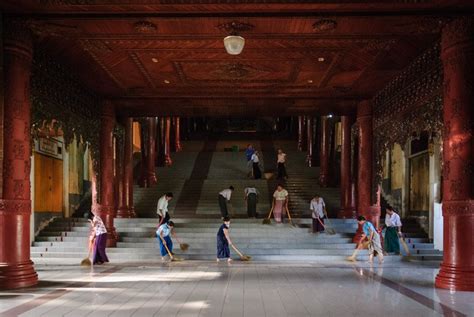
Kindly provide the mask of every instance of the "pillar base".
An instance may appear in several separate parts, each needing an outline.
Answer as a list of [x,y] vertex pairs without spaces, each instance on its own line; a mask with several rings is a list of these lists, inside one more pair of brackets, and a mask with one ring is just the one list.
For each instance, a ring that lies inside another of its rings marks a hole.
[[327,187],[328,187],[328,175],[326,174],[320,174],[319,179],[319,185],[324,188]]
[[166,155],[165,158],[165,166],[171,166],[172,164],[172,160],[170,156],[168,155]]
[[337,217],[337,218],[344,219],[355,219],[356,217],[356,212],[355,208],[350,207],[348,208],[343,208],[338,212]]
[[131,211],[129,207],[120,207],[117,211],[117,218],[132,218],[132,216]]
[[157,177],[156,177],[155,173],[148,173],[145,175],[141,176],[138,182],[139,186],[143,188],[148,188],[152,187],[158,183]]
[[7,263],[0,263],[0,289],[12,289],[28,287],[36,285],[38,282],[38,276],[34,268],[34,264],[30,259],[29,261],[21,263],[5,264]]
[[435,280],[435,286],[438,288],[446,289],[454,291],[474,291],[474,267],[461,267],[441,264],[440,270]]

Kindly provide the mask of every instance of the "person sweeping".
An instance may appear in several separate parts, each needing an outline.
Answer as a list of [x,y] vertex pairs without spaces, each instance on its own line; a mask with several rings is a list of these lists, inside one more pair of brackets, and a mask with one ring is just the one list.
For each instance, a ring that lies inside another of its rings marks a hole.
[[399,239],[402,235],[401,230],[402,224],[399,215],[394,211],[393,207],[389,206],[386,209],[386,213],[385,222],[386,228],[384,240],[384,247],[387,253],[400,254],[400,248]]
[[157,238],[159,242],[160,246],[160,251],[162,258],[164,261],[167,254],[170,258],[170,260],[173,260],[173,243],[170,235],[174,235],[173,228],[174,230],[174,223],[171,221],[167,222],[169,223],[165,223],[159,226],[156,232]]
[[229,262],[233,260],[230,257],[230,250],[229,245],[232,245],[232,242],[230,238],[229,232],[230,222],[230,218],[227,216],[223,218],[223,223],[220,227],[217,234],[217,257],[216,259],[218,263],[221,260],[226,260]]
[[382,244],[381,246],[380,236],[372,223],[366,220],[365,216],[359,216],[357,219],[358,223],[362,226],[363,233],[356,249],[351,257],[347,258],[350,261],[356,261],[356,256],[359,251],[364,248],[365,244],[364,241],[368,241],[369,257],[369,263],[373,263],[373,258],[376,252],[379,259],[379,263],[382,264],[384,260],[383,253]]

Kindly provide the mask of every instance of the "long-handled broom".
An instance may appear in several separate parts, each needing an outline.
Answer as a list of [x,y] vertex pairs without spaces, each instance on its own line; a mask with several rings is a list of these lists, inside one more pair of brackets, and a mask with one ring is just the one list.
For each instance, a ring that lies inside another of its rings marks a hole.
[[332,235],[336,234],[336,232],[333,228],[329,227],[324,223],[323,223],[319,217],[318,218],[317,217],[318,221],[321,225],[322,225],[325,230],[327,234]]
[[160,234],[159,236],[169,256],[172,262],[173,261],[182,261],[182,259],[174,256],[170,251],[167,245],[165,240],[164,239]]
[[323,227],[325,227],[325,230],[328,234],[333,235],[337,233],[332,224],[330,220],[329,219],[328,215],[325,208],[323,210],[326,217],[327,223],[325,226],[323,223]]
[[365,242],[361,242],[362,247],[360,249],[358,244],[352,255],[346,259],[349,261],[355,262],[356,261],[356,257],[360,250],[368,248],[369,242],[370,241],[363,241]]
[[274,207],[272,203],[272,207],[268,215],[264,220],[263,218],[262,224],[265,225],[270,225],[271,223],[271,216],[273,212],[273,209]]
[[243,253],[239,251],[237,247],[232,244],[233,245],[231,245],[235,252],[240,256],[240,260],[243,261],[249,261],[251,260],[251,256],[243,254]]
[[[409,250],[409,248],[403,236],[399,236],[399,239],[406,253],[406,256],[409,257],[411,256],[411,254]],[[401,256],[402,256],[401,252],[400,255]]]
[[289,211],[287,206],[285,206],[286,212],[289,219],[289,222],[291,226],[296,227],[296,226],[293,222]]
[[176,239],[180,246],[181,251],[186,252],[189,248],[189,244],[185,243],[182,243],[178,238],[176,235],[174,235],[175,239]]
[[[82,260],[80,265],[83,266],[91,266],[92,264],[91,260],[90,259],[91,255],[95,242],[95,234],[92,239],[90,238],[89,237],[88,244],[88,256]],[[91,234],[93,234],[93,231],[91,231]]]

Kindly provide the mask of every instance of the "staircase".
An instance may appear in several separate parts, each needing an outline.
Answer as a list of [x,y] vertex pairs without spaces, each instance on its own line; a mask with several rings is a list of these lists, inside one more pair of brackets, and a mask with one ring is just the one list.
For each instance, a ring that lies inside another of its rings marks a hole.
[[[329,215],[335,215],[339,208],[339,190],[335,188],[320,188],[317,183],[318,169],[306,166],[306,154],[296,150],[296,142],[264,140],[209,140],[183,142],[184,151],[172,155],[173,167],[157,167],[158,185],[152,188],[134,188],[134,198],[135,210],[141,219],[114,219],[119,241],[116,248],[109,248],[107,252],[112,262],[152,262],[160,259],[157,243],[154,233],[156,229],[156,202],[163,193],[171,191],[175,195],[169,206],[171,216],[176,224],[176,231],[181,240],[192,245],[185,255],[176,247],[175,252],[186,259],[215,260],[216,234],[221,223],[217,198],[218,192],[231,185],[235,187],[229,210],[232,217],[231,235],[236,245],[255,260],[302,261],[333,261],[342,260],[352,253],[355,246],[351,241],[358,224],[353,219],[331,219],[337,235],[312,235],[309,231],[311,224],[309,202],[316,192],[326,200]],[[266,216],[271,208],[271,198],[277,183],[275,179],[247,179],[247,168],[244,153],[226,151],[234,145],[244,148],[250,142],[263,152],[261,159],[265,171],[276,171],[276,148],[282,147],[288,155],[287,170],[290,178],[284,184],[290,195],[289,207],[297,227],[288,224],[264,226],[259,219],[247,219],[243,188],[250,186],[256,187],[260,193],[257,209],[260,216]],[[55,220],[41,232],[31,248],[31,256],[36,263],[59,264],[78,264],[87,254],[87,244],[89,229],[87,220],[77,218]],[[404,229],[415,260],[440,260],[441,253],[435,250],[420,228],[408,221]],[[399,256],[389,256],[387,261],[399,261]],[[367,257],[364,250],[361,257]]]
[[[262,225],[261,220],[249,219],[234,219],[231,224],[230,232],[234,243],[245,253],[251,255],[255,261],[310,261],[314,262],[327,261],[343,261],[347,256],[351,255],[355,246],[352,242],[352,237],[357,227],[355,220],[349,219],[330,219],[338,234],[332,235],[323,234],[317,235],[309,234],[311,219],[295,219],[297,226],[293,227],[288,224],[278,225]],[[79,264],[82,259],[87,256],[87,244],[89,229],[87,219],[66,219],[58,218],[43,230],[31,248],[31,257],[35,263],[46,264]],[[134,219],[115,219],[116,228],[120,238],[116,248],[108,248],[107,252],[110,260],[115,263],[138,262],[152,262],[161,261],[158,244],[154,234],[156,227],[156,219],[138,218]],[[216,251],[216,233],[221,223],[218,219],[182,218],[175,218],[176,232],[181,241],[190,244],[190,248],[185,254],[181,251],[175,240],[175,254],[189,260],[214,260]],[[443,258],[439,251],[433,249],[433,245],[418,233],[407,233],[407,242],[413,256],[411,260],[422,260],[439,261]],[[386,257],[386,261],[399,261],[401,257],[392,255]],[[359,260],[367,260],[367,251],[362,251],[359,256]]]

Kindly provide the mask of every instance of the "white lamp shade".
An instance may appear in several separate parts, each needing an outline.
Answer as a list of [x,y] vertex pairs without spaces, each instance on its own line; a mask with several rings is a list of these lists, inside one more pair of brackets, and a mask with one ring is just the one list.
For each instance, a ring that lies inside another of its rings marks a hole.
[[235,35],[231,35],[224,38],[224,45],[226,50],[228,54],[233,55],[237,55],[241,53],[243,49],[245,44],[245,40],[243,37]]

